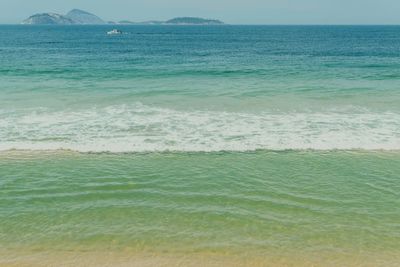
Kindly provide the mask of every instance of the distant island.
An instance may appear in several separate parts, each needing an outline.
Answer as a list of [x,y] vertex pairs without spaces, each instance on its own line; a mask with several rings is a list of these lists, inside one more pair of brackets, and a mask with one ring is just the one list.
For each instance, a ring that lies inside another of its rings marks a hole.
[[62,25],[85,24],[93,24],[91,25],[107,24],[107,23],[95,15],[85,11],[77,9],[73,9],[65,15],[62,15],[54,13],[46,13],[36,14],[23,21],[22,24],[29,24],[34,25],[32,24],[43,25]]
[[58,14],[54,13],[44,13],[36,14],[31,16],[27,19],[22,22],[22,24],[35,25],[103,25],[107,24],[138,25],[222,25],[225,23],[221,21],[213,19],[207,19],[192,17],[180,17],[165,21],[157,21],[135,22],[124,20],[117,22],[107,22],[103,20],[99,17],[89,12],[77,9],[73,9],[65,15]]

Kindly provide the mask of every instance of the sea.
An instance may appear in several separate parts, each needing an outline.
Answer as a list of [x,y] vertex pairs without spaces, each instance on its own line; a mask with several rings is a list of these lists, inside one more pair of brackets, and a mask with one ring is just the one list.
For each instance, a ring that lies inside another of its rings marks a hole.
[[[62,26],[2,25],[0,41],[0,266],[141,266],[400,266],[400,26],[152,26],[146,25]],[[123,31],[122,35],[106,35],[115,27]]]

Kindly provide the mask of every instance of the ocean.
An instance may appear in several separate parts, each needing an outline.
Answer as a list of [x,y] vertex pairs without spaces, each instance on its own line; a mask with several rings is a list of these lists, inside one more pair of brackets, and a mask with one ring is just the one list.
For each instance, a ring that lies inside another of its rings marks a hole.
[[400,26],[118,26],[124,34],[112,36],[106,34],[113,26],[46,26],[2,25],[0,43],[0,266],[176,266],[399,266],[400,260]]

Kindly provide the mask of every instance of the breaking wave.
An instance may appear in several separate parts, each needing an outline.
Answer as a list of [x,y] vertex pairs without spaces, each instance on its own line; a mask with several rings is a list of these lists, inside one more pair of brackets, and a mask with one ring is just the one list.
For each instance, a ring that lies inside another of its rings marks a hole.
[[271,150],[331,150],[335,149],[342,150],[360,149],[369,150],[400,150],[400,114],[391,112],[377,113],[365,111],[347,113],[330,111],[314,113],[284,113],[270,112],[246,113],[207,111],[183,111],[149,106],[138,103],[130,105],[117,105],[105,107],[95,107],[83,109],[58,111],[44,108],[33,110],[29,109],[12,112],[8,110],[0,110],[0,150],[53,150],[64,149],[85,152],[151,152],[178,151],[197,152]]

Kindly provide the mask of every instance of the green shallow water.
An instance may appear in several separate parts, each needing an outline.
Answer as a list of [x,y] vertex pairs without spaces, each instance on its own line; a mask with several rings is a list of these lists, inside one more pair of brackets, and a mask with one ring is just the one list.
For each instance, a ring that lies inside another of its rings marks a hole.
[[86,250],[110,249],[114,250],[129,247],[137,251],[149,250],[175,252],[220,251],[235,251],[239,253],[252,253],[301,251],[346,253],[400,253],[400,152],[330,151],[286,151],[281,152],[263,151],[248,153],[175,153],[87,154],[64,151],[52,152],[31,152],[11,151],[0,153],[0,247],[11,250],[24,248],[52,251],[82,248]]

